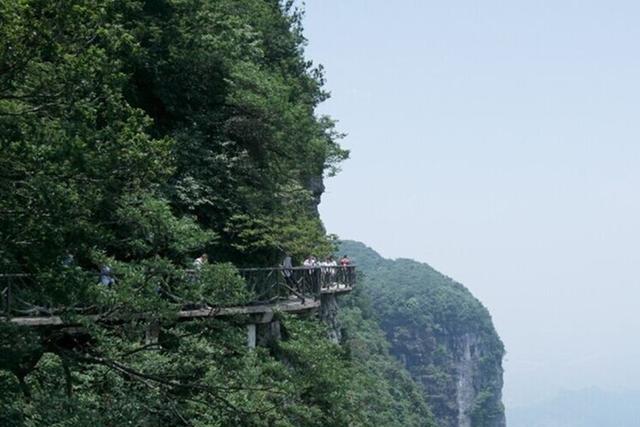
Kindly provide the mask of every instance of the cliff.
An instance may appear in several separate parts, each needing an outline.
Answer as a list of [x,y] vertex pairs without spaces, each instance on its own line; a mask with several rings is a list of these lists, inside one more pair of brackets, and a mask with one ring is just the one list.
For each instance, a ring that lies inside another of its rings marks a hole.
[[464,286],[443,275],[427,265],[406,259],[392,260],[385,259],[362,243],[346,241],[341,244],[340,253],[350,254],[364,276],[359,286],[371,301],[372,310],[390,345],[390,352],[407,369],[414,381],[418,383],[429,406],[439,425],[445,427],[505,427],[504,409],[501,401],[503,345],[494,328],[488,311]]

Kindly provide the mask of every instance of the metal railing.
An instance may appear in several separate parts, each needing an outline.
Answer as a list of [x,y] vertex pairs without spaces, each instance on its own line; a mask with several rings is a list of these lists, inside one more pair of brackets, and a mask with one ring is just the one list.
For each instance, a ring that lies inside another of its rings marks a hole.
[[[332,292],[349,291],[356,283],[356,273],[355,266],[318,266],[316,267],[304,267],[246,268],[237,270],[244,280],[251,297],[247,305],[270,304],[280,301],[297,300],[304,302],[308,300],[317,300],[323,292]],[[0,317],[30,317],[49,316],[60,313],[41,301],[33,301],[31,297],[38,284],[33,275],[25,274],[0,274]],[[81,313],[91,312],[91,307],[79,307],[65,307],[65,310]],[[193,280],[193,270],[185,270],[185,287]],[[96,286],[100,282],[101,273],[86,272],[90,277],[95,276]],[[113,286],[117,287],[117,274],[110,273],[110,277],[116,279]]]
[[[24,311],[19,308],[19,298],[17,302],[14,294],[14,291],[18,285],[21,285],[25,280],[29,278],[29,274],[19,274],[5,273],[0,275],[0,315],[7,316],[12,312],[16,312],[20,313]],[[22,314],[28,314],[27,312]]]
[[265,303],[280,299],[285,299],[296,297],[302,300],[309,299],[318,299],[322,291],[333,291],[352,288],[355,284],[356,275],[354,266],[318,266],[316,267],[288,267],[266,268],[247,268],[239,270],[240,275],[244,278],[249,290],[254,296],[253,303]]

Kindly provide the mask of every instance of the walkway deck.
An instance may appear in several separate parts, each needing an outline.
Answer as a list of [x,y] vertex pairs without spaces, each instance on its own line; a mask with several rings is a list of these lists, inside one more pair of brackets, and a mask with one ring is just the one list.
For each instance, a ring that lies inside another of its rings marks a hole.
[[[321,304],[321,295],[335,295],[351,292],[355,283],[355,271],[353,266],[329,270],[325,268],[304,268],[296,267],[288,269],[278,268],[261,269],[257,268],[240,270],[250,290],[256,297],[252,304],[228,307],[205,307],[193,309],[182,309],[176,314],[179,320],[236,316],[243,315],[250,316],[253,323],[269,323],[275,313],[303,313],[318,309]],[[3,291],[6,299],[3,303],[5,310],[0,310],[0,322],[7,321],[20,325],[34,327],[60,327],[75,326],[58,315],[40,315],[34,316],[14,314],[11,309],[11,298],[15,290],[9,287]],[[86,314],[86,318],[98,320],[101,316],[94,314]]]

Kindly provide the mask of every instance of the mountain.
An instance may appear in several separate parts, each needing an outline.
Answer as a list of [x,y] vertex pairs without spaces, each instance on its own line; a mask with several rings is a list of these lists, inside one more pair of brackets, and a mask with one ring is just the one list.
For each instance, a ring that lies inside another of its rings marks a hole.
[[[308,253],[323,257],[335,250],[332,237],[327,235],[317,210],[325,176],[334,175],[349,152],[339,146],[340,135],[331,118],[317,115],[316,107],[327,98],[322,71],[305,57],[301,10],[290,0],[90,0],[58,1],[24,0],[0,2],[0,265],[0,426],[312,426],[441,426],[500,425],[501,346],[485,310],[463,287],[414,262],[386,261],[357,243],[345,248],[366,267],[370,280],[344,304],[342,334],[313,315],[298,317],[277,313],[269,321],[275,338],[252,348],[257,328],[250,315],[182,321],[175,314],[195,304],[212,310],[257,302],[260,293],[239,273],[239,267],[275,267],[287,253],[297,266]],[[50,323],[36,327],[14,317],[49,317]],[[270,278],[265,287],[277,288]]]
[[505,425],[504,409],[501,400],[504,347],[494,328],[488,311],[464,286],[436,271],[428,265],[407,259],[388,260],[360,242],[345,241],[340,244],[340,253],[349,255],[362,273],[361,290],[370,301],[373,314],[389,342],[391,354],[400,361],[420,388],[439,425],[446,427],[500,427]]
[[640,391],[609,392],[597,389],[588,389],[577,391],[565,391],[552,398],[524,407],[509,408],[509,427],[635,427],[640,425]]

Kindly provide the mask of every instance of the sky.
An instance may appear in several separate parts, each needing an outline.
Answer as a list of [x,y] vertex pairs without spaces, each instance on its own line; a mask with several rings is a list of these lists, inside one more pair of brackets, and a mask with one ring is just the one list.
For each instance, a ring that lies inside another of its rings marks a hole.
[[343,238],[363,241],[388,258],[406,257],[425,262],[466,285],[488,308],[506,347],[504,400],[507,406],[522,406],[565,390],[598,387],[605,390],[634,389],[640,381],[640,199],[637,194],[640,181],[640,1],[556,0],[552,1],[306,0],[304,27],[308,39],[307,58],[324,65],[330,98],[318,111],[338,119],[338,129],[348,134],[341,144],[352,151],[339,176],[328,179],[320,210],[327,229]]

